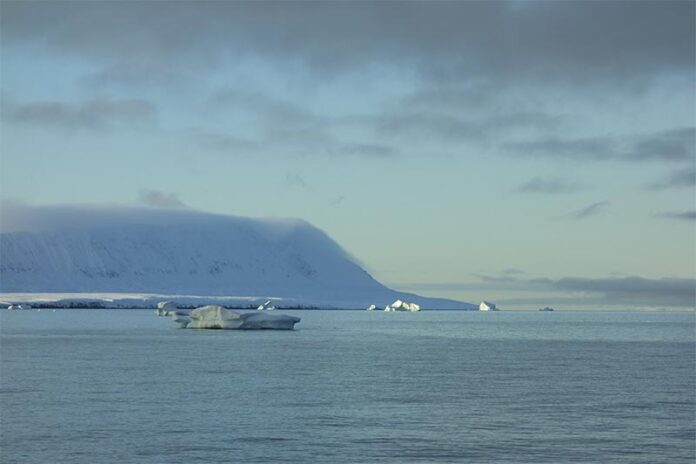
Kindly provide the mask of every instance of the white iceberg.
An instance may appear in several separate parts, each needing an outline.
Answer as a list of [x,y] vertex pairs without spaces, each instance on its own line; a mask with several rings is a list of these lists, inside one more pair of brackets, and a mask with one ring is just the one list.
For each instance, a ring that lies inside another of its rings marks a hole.
[[377,305],[372,304],[367,308],[367,311],[372,311],[380,309],[376,306]]
[[167,316],[171,312],[176,312],[178,308],[173,302],[167,301],[162,301],[157,304],[156,314],[159,316]]
[[297,317],[280,314],[268,314],[265,312],[239,313],[216,305],[208,305],[196,309],[187,314],[182,312],[173,312],[169,313],[170,317],[182,328],[195,329],[230,329],[253,330],[263,329],[290,330],[294,329],[294,325],[302,320]]
[[25,303],[23,304],[12,304],[7,307],[8,310],[25,310],[32,309],[31,305]]
[[482,301],[479,306],[479,311],[498,311],[498,310],[495,304],[487,301]]
[[275,308],[272,304],[271,306],[271,300],[269,300],[257,307],[257,311],[271,310],[275,310]]
[[421,310],[419,305],[415,303],[409,303],[398,299],[392,303],[384,308],[384,312],[392,312],[399,311],[416,312]]

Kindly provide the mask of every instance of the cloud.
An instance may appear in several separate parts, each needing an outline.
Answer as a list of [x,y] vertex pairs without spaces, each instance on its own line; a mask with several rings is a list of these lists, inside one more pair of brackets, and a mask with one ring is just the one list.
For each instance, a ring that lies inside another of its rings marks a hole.
[[381,144],[361,143],[348,143],[339,146],[339,151],[341,154],[354,155],[362,155],[370,157],[391,157],[396,155],[397,153],[395,149],[389,146]]
[[328,204],[328,206],[332,207],[336,207],[340,205],[340,204],[344,202],[345,198],[344,196],[340,196],[331,200]]
[[138,196],[141,203],[147,206],[159,208],[175,209],[188,207],[187,205],[180,200],[177,194],[164,192],[159,190],[140,190]]
[[259,142],[245,138],[233,135],[221,133],[201,132],[196,131],[188,136],[193,140],[194,144],[204,149],[222,153],[241,155],[257,152],[260,148]]
[[692,187],[696,186],[696,168],[688,168],[690,169],[679,170],[672,173],[672,174],[665,178],[647,186],[647,189],[652,190],[662,190],[675,188]]
[[629,160],[643,161],[648,160],[673,161],[693,161],[696,157],[696,127],[691,127],[687,128],[680,128],[665,131],[645,137],[634,145],[631,151],[626,157]]
[[3,100],[3,119],[11,122],[49,126],[70,129],[102,129],[111,128],[116,125],[129,126],[150,122],[154,119],[155,111],[154,105],[146,100],[132,99],[95,99],[75,104],[56,101],[45,101],[22,103],[18,103],[11,100]]
[[570,138],[566,139],[555,137],[546,137],[535,140],[523,142],[508,143],[504,145],[505,149],[512,154],[523,156],[536,157],[553,157],[561,159],[592,160],[606,160],[618,157],[614,141],[607,137]]
[[446,2],[430,4],[416,2],[320,3],[255,2],[201,2],[183,1],[163,4],[147,2],[5,2],[0,26],[4,43],[26,42],[74,56],[94,58],[114,63],[144,62],[154,58],[165,69],[199,66],[214,67],[225,59],[255,56],[271,61],[301,63],[315,72],[337,74],[386,60],[400,66],[408,65],[437,78],[441,74],[465,76],[510,76],[518,79],[566,80],[584,84],[588,78],[623,79],[667,73],[690,73],[694,65],[694,2]]
[[286,182],[288,186],[292,187],[307,188],[307,184],[303,178],[298,173],[292,172],[286,172]]
[[548,195],[574,193],[583,190],[584,185],[577,181],[557,178],[543,179],[539,177],[536,177],[524,183],[519,186],[515,191],[522,193],[549,194]]
[[589,205],[573,212],[566,217],[573,219],[584,219],[589,217],[594,216],[600,213],[612,204],[606,200],[604,201],[596,202]]
[[657,161],[672,162],[693,161],[696,157],[696,126],[685,128],[675,128],[654,133],[637,135],[632,137],[617,137],[601,136],[581,138],[544,137],[527,141],[506,143],[502,146],[509,154],[518,156],[555,158],[559,159],[604,161],[609,160],[635,162]]
[[666,212],[657,214],[656,216],[661,218],[672,219],[682,221],[686,221],[691,222],[696,221],[696,210],[686,210],[688,211],[670,212]]
[[593,305],[619,305],[636,307],[655,306],[696,308],[696,279],[667,277],[661,278],[647,278],[635,276],[595,278],[564,277],[559,279],[541,278],[534,279],[504,278],[497,278],[489,276],[481,276],[481,282],[435,283],[423,283],[403,285],[398,288],[416,291],[485,291],[489,293],[508,291],[523,292],[533,292],[540,295],[526,299],[530,303],[535,301],[542,305],[544,301],[555,300],[560,293],[566,302],[580,304],[591,301]]

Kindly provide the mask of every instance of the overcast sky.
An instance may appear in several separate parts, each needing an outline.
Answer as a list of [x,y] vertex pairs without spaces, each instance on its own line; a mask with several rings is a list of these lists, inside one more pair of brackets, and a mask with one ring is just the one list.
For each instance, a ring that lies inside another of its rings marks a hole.
[[125,204],[194,209],[237,215],[302,217],[321,228],[357,257],[377,279],[396,288],[469,301],[491,300],[503,307],[693,307],[696,266],[695,2],[314,2],[3,2],[0,6],[0,195],[16,204],[48,205],[84,203]]

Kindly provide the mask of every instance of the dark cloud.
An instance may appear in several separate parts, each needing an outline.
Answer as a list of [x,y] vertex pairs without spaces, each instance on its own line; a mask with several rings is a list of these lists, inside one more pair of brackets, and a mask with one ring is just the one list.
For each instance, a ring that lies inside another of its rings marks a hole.
[[556,178],[551,178],[545,179],[538,177],[536,177],[524,183],[519,186],[516,191],[523,193],[548,194],[549,195],[574,193],[582,190],[585,188],[583,184],[578,181]]
[[577,160],[610,160],[636,162],[658,161],[669,162],[693,161],[696,157],[696,128],[692,127],[671,129],[650,134],[640,134],[636,136],[619,138],[604,136],[581,138],[544,137],[528,141],[507,143],[502,146],[510,155]]
[[639,305],[648,303],[679,306],[696,307],[696,279],[680,278],[671,278],[651,279],[639,277],[607,278],[592,279],[567,277],[549,283],[553,288],[564,291],[594,293],[600,293],[610,301],[629,302]]
[[400,137],[407,136],[420,138],[425,137],[431,137],[450,142],[471,141],[484,141],[516,128],[548,129],[557,126],[558,118],[542,112],[503,112],[496,114],[473,113],[466,117],[462,116],[461,112],[450,112],[436,106],[432,106],[425,110],[416,112],[408,111],[398,108],[373,116],[354,117],[351,122],[361,124],[373,129],[380,136],[395,136]]
[[397,151],[393,148],[389,146],[380,144],[356,143],[347,143],[349,144],[344,144],[339,147],[339,151],[341,154],[354,155],[363,155],[373,157],[389,157],[397,155]]
[[657,217],[682,221],[686,221],[691,222],[696,221],[696,210],[687,210],[689,211],[667,212],[657,214]]
[[242,155],[257,152],[260,148],[259,143],[255,141],[244,138],[226,134],[203,132],[194,131],[190,136],[198,146],[208,150],[230,154]]
[[[224,152],[242,151],[247,150],[256,151],[271,150],[275,153],[282,153],[299,155],[362,156],[369,158],[381,158],[394,156],[398,154],[397,150],[387,144],[368,141],[362,139],[358,142],[341,138],[334,134],[341,125],[345,124],[347,120],[319,114],[290,101],[257,92],[251,93],[235,90],[226,90],[215,93],[207,103],[213,110],[226,115],[234,114],[259,127],[258,137],[254,142],[239,136],[224,134],[197,134],[204,147]],[[350,120],[349,124],[355,124],[355,120]]]
[[566,139],[555,137],[547,137],[531,141],[510,143],[504,145],[504,148],[510,153],[515,155],[537,157],[552,157],[562,159],[591,160],[606,160],[618,157],[614,141],[607,137],[572,138]]
[[140,203],[150,207],[172,209],[186,208],[188,206],[180,200],[177,194],[164,192],[159,190],[148,190],[144,189],[139,191],[138,195]]
[[670,130],[649,136],[645,137],[634,145],[631,151],[626,157],[627,159],[640,161],[647,160],[673,161],[686,161],[695,159],[696,141],[696,127],[689,127]]
[[134,125],[153,122],[155,114],[155,106],[148,101],[135,99],[125,100],[95,99],[79,104],[72,104],[55,101],[48,101],[25,103],[18,103],[11,100],[3,99],[2,115],[4,120],[11,122],[50,126],[68,129],[107,129],[119,125]]
[[506,275],[516,275],[525,274],[525,271],[520,269],[514,268],[508,268],[501,271],[501,274]]
[[605,201],[596,202],[589,205],[573,212],[566,217],[573,219],[584,219],[599,214],[611,205],[611,203],[605,200]]
[[674,188],[692,187],[696,186],[696,168],[690,168],[688,169],[675,171],[672,174],[665,178],[647,186],[648,189],[653,190],[662,190]]
[[509,76],[514,79],[533,78],[573,80],[579,83],[589,78],[620,78],[667,73],[690,72],[694,64],[694,2],[439,2],[434,4],[421,2],[9,2],[4,2],[0,27],[3,43],[30,42],[69,54],[116,62],[144,62],[148,59],[178,64],[179,70],[192,64],[213,67],[226,58],[253,55],[284,62],[302,62],[312,69],[331,73],[354,69],[381,60],[413,66],[434,76],[441,74]]

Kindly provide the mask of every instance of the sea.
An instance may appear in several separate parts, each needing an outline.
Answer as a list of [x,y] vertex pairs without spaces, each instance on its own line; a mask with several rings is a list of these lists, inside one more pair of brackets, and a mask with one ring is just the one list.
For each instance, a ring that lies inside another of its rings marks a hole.
[[358,311],[286,311],[303,319],[293,331],[231,331],[178,329],[172,321],[149,310],[45,310],[0,311],[0,461],[4,463],[412,463],[694,463],[696,459],[696,314],[663,312],[491,312],[423,311],[417,314]]

